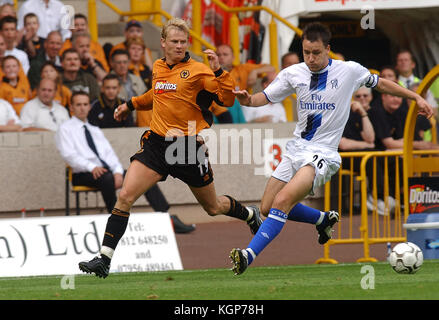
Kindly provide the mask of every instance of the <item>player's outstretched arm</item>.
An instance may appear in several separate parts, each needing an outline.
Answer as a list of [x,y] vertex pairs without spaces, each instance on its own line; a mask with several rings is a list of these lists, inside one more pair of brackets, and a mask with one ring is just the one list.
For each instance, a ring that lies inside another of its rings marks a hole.
[[433,109],[429,103],[423,98],[415,92],[405,88],[392,81],[383,78],[379,78],[379,81],[376,87],[377,90],[383,93],[386,93],[405,98],[415,100],[417,104],[419,109],[418,113],[425,116],[429,119],[433,114]]
[[234,90],[233,92],[240,103],[241,105],[251,107],[257,107],[265,105],[269,103],[269,101],[265,95],[264,93],[260,92],[253,95],[251,95],[245,90]]

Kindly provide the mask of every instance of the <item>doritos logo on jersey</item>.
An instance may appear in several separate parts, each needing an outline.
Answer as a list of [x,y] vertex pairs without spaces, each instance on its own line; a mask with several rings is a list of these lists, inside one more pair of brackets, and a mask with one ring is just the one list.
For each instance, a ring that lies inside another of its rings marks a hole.
[[169,83],[165,81],[158,81],[160,82],[156,82],[154,89],[155,94],[160,94],[177,90],[177,84],[171,83]]

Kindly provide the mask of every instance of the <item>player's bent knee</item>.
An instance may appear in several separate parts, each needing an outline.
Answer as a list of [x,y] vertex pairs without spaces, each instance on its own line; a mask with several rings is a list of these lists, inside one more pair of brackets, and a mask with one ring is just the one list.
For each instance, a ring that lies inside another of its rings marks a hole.
[[290,210],[292,204],[291,197],[289,197],[281,192],[275,198],[272,205],[273,208],[276,208],[285,212]]
[[203,208],[209,216],[216,216],[216,215],[220,214],[218,209],[217,207],[209,206],[203,206]]
[[122,188],[119,194],[118,201],[119,203],[123,204],[124,207],[131,207],[133,203],[134,203],[136,199],[135,199],[134,195],[132,195],[123,188]]

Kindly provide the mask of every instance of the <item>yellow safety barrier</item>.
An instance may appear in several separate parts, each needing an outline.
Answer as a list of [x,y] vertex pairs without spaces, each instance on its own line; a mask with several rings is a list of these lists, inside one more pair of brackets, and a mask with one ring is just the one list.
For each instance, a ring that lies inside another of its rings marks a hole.
[[[153,22],[158,25],[161,25],[161,21],[160,17],[163,17],[168,20],[172,18],[170,14],[163,10],[159,7],[160,1],[155,2],[155,4],[152,8],[148,10],[128,11],[124,11],[120,9],[108,0],[99,0],[104,4],[121,16],[131,17],[149,15],[154,15]],[[90,10],[96,14],[96,0],[88,0],[89,8],[89,26],[95,26],[96,30],[96,34],[92,34],[92,38],[96,41],[98,37],[97,30],[97,14],[90,16]],[[197,34],[192,30],[190,30],[190,35],[194,41],[198,41],[208,49],[216,50],[215,46],[214,46]],[[201,48],[200,51],[193,50],[195,54],[202,56]],[[158,22],[160,19],[160,23]],[[92,30],[92,28],[89,29]]]
[[[361,262],[372,262],[377,260],[370,253],[370,245],[389,242],[401,242],[406,241],[406,234],[402,227],[409,215],[409,195],[408,178],[422,173],[431,176],[439,171],[439,150],[413,150],[413,140],[418,108],[414,101],[410,106],[404,132],[404,150],[396,151],[354,152],[340,152],[341,157],[344,161],[338,173],[338,185],[334,187],[330,183],[336,183],[335,179],[325,184],[325,196],[324,211],[334,209],[340,211],[341,220],[336,226],[333,238],[324,245],[323,257],[317,260],[316,263],[339,263],[334,259],[330,257],[330,246],[340,244],[363,244],[363,255],[356,261]],[[393,212],[386,216],[378,215],[378,202],[377,195],[378,179],[383,176],[384,203],[383,201],[384,212],[390,208],[389,195],[395,199],[395,207]],[[439,65],[431,70],[421,83],[417,91],[421,96],[427,91],[429,87],[439,75]],[[336,206],[331,208],[331,194],[334,190],[338,190]],[[368,193],[372,194],[372,204],[373,210],[369,211],[367,207]],[[359,197],[355,191],[355,181],[359,186]],[[395,184],[394,192],[390,194],[390,184]],[[349,178],[349,184],[342,183],[345,177]],[[394,167],[390,169],[389,162],[394,162]],[[377,171],[380,162],[383,170]],[[343,206],[343,200],[348,199],[348,203]],[[368,174],[373,178],[368,182]],[[401,184],[403,188],[403,192],[401,197]],[[394,178],[388,178],[393,173]],[[358,203],[359,207],[354,206]]]
[[[408,216],[408,191],[401,196],[402,177],[403,150],[399,151],[347,152],[340,152],[343,163],[336,177],[325,185],[325,197],[324,210],[337,210],[340,214],[340,221],[335,227],[332,239],[325,244],[323,257],[317,260],[316,263],[339,263],[334,259],[330,257],[330,246],[340,244],[363,244],[363,254],[356,262],[373,262],[378,260],[370,255],[370,245],[389,242],[401,242],[406,241],[406,234],[402,227]],[[414,157],[427,156],[439,156],[439,150],[417,150],[412,152]],[[378,183],[383,183],[383,200],[378,200]],[[383,206],[379,208],[388,215],[380,215],[378,211],[378,201],[382,201]],[[368,202],[374,207],[369,211],[367,205],[369,193],[373,200]],[[392,211],[390,195],[396,201]],[[394,193],[390,192],[392,183],[394,186]],[[382,181],[377,181],[380,176],[384,177]],[[374,178],[368,181],[368,174]],[[336,190],[336,197],[330,195]],[[407,202],[403,210],[402,203]],[[379,168],[381,162],[381,170]]]

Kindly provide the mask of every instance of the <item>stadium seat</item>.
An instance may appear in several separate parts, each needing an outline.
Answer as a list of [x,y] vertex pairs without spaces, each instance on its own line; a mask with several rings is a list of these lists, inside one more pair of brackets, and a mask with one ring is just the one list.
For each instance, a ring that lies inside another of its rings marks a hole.
[[98,207],[98,194],[99,190],[95,188],[89,187],[87,186],[71,185],[72,181],[72,170],[70,166],[66,166],[66,170],[65,191],[65,204],[66,216],[70,215],[70,191],[75,193],[76,201],[76,215],[80,215],[80,193],[85,191],[86,201],[88,204],[88,192],[96,192],[96,207]]

